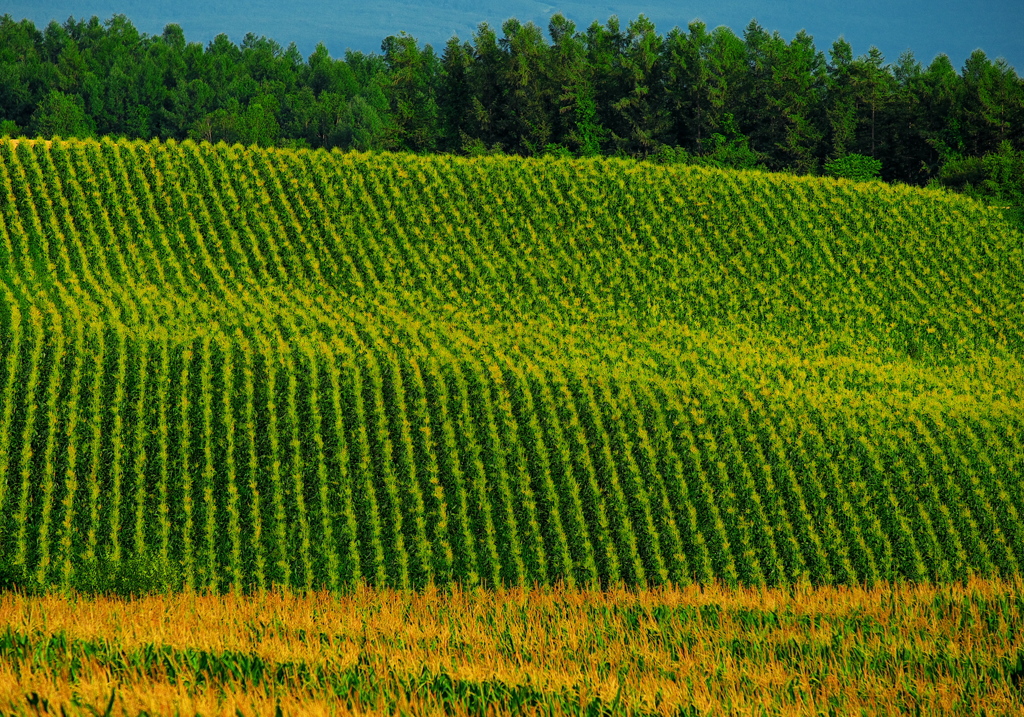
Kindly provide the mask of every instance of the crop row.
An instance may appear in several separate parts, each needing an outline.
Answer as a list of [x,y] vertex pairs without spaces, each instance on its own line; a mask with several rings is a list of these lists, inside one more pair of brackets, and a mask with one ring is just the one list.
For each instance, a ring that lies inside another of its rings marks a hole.
[[105,141],[0,144],[0,422],[0,532],[0,555],[29,568],[37,582],[65,584],[83,561],[147,554],[182,565],[182,581],[197,588],[338,587],[356,582],[405,587],[431,583],[649,585],[718,579],[747,584],[844,583],[1018,575],[1024,555],[1024,529],[1019,527],[1022,463],[1022,243],[993,214],[961,198],[912,190],[763,175],[646,167],[625,162],[482,161]]
[[434,582],[656,584],[716,578],[750,584],[869,582],[881,579],[946,580],[979,575],[1018,575],[1024,547],[1017,506],[1021,505],[1020,416],[950,415],[920,411],[881,423],[878,404],[836,412],[783,398],[733,398],[693,386],[683,390],[666,381],[632,382],[512,363],[497,356],[442,360],[443,347],[401,353],[358,336],[314,345],[299,336],[296,347],[248,344],[207,335],[179,345],[78,327],[74,335],[30,320],[13,325],[0,429],[1,509],[11,517],[0,526],[0,551],[33,568],[39,582],[64,582],[80,558],[151,553],[183,564],[185,581],[196,587],[338,586],[355,581],[406,587]]

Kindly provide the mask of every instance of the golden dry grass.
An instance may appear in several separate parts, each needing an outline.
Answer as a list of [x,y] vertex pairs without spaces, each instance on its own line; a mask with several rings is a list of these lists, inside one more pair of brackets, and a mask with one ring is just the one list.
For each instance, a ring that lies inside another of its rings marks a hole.
[[[584,592],[559,589],[420,593],[362,589],[345,596],[327,594],[240,596],[168,595],[135,600],[5,596],[0,600],[0,623],[11,634],[32,635],[37,646],[48,636],[64,634],[69,644],[108,645],[78,667],[74,682],[60,656],[33,660],[0,651],[0,707],[16,714],[32,714],[26,697],[34,693],[53,705],[91,705],[102,712],[116,686],[113,714],[273,714],[279,704],[284,714],[343,714],[405,711],[410,714],[467,713],[473,704],[438,691],[423,676],[445,675],[462,685],[496,685],[533,690],[543,698],[520,711],[583,712],[589,704],[631,713],[723,715],[914,714],[1024,714],[1024,699],[1009,674],[1024,648],[1024,609],[1019,582],[973,580],[964,585],[857,588],[735,589],[711,586],[643,591]],[[260,656],[268,665],[302,665],[326,675],[360,675],[347,703],[319,682],[227,681],[171,680],[166,669],[111,669],[110,649],[129,656],[149,646],[173,647],[179,666],[188,664],[184,654]],[[488,710],[506,711],[510,705],[495,701]]]

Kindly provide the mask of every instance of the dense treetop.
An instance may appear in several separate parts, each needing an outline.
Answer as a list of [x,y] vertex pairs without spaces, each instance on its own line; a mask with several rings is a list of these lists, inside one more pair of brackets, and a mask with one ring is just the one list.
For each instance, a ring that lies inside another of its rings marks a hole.
[[611,155],[647,157],[665,161],[882,178],[916,184],[932,181],[981,193],[1004,204],[1024,204],[1024,82],[1008,64],[975,51],[959,71],[944,54],[924,66],[909,51],[890,63],[875,49],[857,58],[842,37],[822,52],[803,31],[789,41],[752,21],[740,37],[724,26],[711,30],[698,21],[661,35],[643,14],[624,26],[614,17],[581,30],[561,15],[554,15],[546,31],[510,18],[499,31],[483,22],[469,42],[453,36],[440,52],[405,33],[383,39],[380,54],[349,53],[332,59],[322,44],[307,59],[295,48],[249,33],[239,47],[222,34],[206,46],[187,42],[179,25],[168,25],[161,36],[141,34],[125,16],[51,23],[43,29],[7,16],[0,18],[0,134],[39,136],[115,135],[134,138],[193,139],[245,144],[402,150],[417,152]]

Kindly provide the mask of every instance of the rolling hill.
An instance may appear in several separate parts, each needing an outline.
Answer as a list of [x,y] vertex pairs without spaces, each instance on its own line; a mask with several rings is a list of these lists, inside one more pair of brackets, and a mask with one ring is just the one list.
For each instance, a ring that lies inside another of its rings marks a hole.
[[1024,238],[991,209],[962,197],[908,187],[609,160],[425,157],[105,140],[43,143],[0,140],[0,546],[0,556],[27,568],[37,583],[66,585],[84,561],[150,555],[181,565],[181,580],[194,588],[341,587],[359,582],[400,587],[446,584],[654,585],[718,579],[733,584],[871,584],[879,580],[946,581],[977,575],[1018,576],[1024,563],[1024,369]]

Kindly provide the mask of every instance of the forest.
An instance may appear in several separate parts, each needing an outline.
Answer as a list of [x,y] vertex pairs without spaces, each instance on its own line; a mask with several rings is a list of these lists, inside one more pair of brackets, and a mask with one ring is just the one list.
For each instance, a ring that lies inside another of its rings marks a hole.
[[711,30],[699,21],[661,35],[643,14],[623,26],[616,17],[581,29],[560,14],[552,17],[547,30],[509,18],[498,30],[483,22],[469,41],[453,36],[440,52],[405,33],[384,38],[380,53],[350,52],[333,59],[322,44],[306,59],[296,47],[249,33],[238,46],[222,33],[206,46],[187,41],[179,25],[169,24],[158,37],[139,32],[125,15],[50,23],[45,29],[7,15],[0,18],[0,136],[192,139],[248,145],[442,153],[638,157],[663,162],[837,176],[955,188],[1003,205],[1024,206],[1024,81],[1008,63],[975,50],[959,71],[945,54],[925,65],[909,51],[890,62],[875,48],[858,57],[842,37],[822,52],[805,31],[788,40],[752,21],[739,36],[725,26]]

